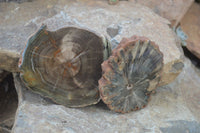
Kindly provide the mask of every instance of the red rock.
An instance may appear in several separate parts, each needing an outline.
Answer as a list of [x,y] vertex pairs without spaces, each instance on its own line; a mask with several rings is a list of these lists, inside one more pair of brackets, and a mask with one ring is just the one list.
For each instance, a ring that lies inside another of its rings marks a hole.
[[187,42],[187,46],[186,47],[195,55],[199,58],[200,58],[200,15],[199,17],[200,13],[200,5],[196,3],[194,3],[184,17],[181,21],[181,26],[182,30],[186,33],[188,37],[186,41]]
[[130,0],[131,1],[138,3],[142,5],[144,5],[152,9],[154,12],[167,19],[172,23],[172,26],[177,26],[177,25],[185,14],[192,4],[194,0],[162,0]]

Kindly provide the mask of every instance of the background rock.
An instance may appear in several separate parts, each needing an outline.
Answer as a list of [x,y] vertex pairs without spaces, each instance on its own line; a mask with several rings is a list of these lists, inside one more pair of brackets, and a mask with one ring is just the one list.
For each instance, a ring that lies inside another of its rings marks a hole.
[[13,128],[13,132],[18,133],[24,132],[22,133],[36,132],[38,133],[47,132],[51,133],[56,132],[91,132],[95,131],[96,132],[133,132],[137,133],[142,132],[150,132],[154,133],[161,132],[166,133],[170,132],[183,133],[196,133],[200,132],[199,125],[200,127],[200,117],[199,113],[200,107],[200,89],[198,83],[200,83],[200,71],[193,66],[187,58],[185,61],[185,67],[182,72],[174,82],[166,86],[161,87],[157,89],[157,93],[153,96],[147,107],[139,111],[129,113],[125,114],[121,114],[115,113],[111,111],[102,103],[84,108],[67,108],[61,105],[57,105],[52,103],[48,100],[46,100],[38,95],[31,92],[23,85],[18,76],[18,74],[15,74],[15,81],[17,90],[19,94],[20,103],[17,111],[15,123]]
[[172,23],[172,26],[176,27],[182,18],[188,10],[194,1],[195,0],[161,0],[163,1],[155,0],[129,0],[134,2],[148,7],[152,9],[154,12],[167,19]]
[[[34,1],[31,3],[24,3],[20,4],[10,3],[4,3],[0,5],[1,12],[0,13],[0,21],[2,22],[0,25],[0,35],[1,39],[0,46],[0,53],[2,53],[0,60],[1,64],[0,68],[7,69],[13,72],[19,72],[16,62],[20,55],[20,51],[24,48],[24,44],[27,42],[28,36],[41,26],[41,24],[47,24],[48,30],[55,30],[62,27],[69,26],[78,26],[84,28],[89,29],[96,32],[100,35],[105,36],[112,45],[113,49],[120,42],[123,37],[130,37],[134,35],[142,36],[146,36],[151,40],[158,44],[161,51],[164,55],[164,66],[163,77],[160,85],[166,84],[174,80],[177,75],[179,74],[182,69],[183,65],[181,59],[182,54],[177,46],[181,44],[180,43],[175,36],[174,32],[168,27],[169,21],[160,17],[144,6],[138,5],[133,2],[122,1],[118,4],[114,6],[108,4],[107,1],[78,1],[80,2],[72,1],[53,1],[55,0],[46,1],[40,0],[42,1]],[[179,67],[173,67],[179,64]]]
[[185,32],[187,36],[186,44],[187,43],[186,47],[195,55],[200,59],[200,16],[199,18],[200,10],[200,5],[196,3],[194,3],[188,11],[181,21],[180,25],[184,33]]

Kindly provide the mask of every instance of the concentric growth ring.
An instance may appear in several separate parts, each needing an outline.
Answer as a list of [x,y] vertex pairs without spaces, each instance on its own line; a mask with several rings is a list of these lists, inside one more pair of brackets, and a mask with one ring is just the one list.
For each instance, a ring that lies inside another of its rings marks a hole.
[[24,82],[28,88],[41,95],[47,97],[51,99],[57,103],[70,107],[80,107],[88,105],[97,103],[99,100],[98,81],[101,76],[101,64],[105,57],[105,48],[104,44],[103,39],[94,33],[90,31],[74,27],[69,27],[60,29],[54,32],[48,31],[46,30],[46,26],[42,26],[39,31],[30,38],[27,44],[22,56],[20,65],[21,73],[21,77]]

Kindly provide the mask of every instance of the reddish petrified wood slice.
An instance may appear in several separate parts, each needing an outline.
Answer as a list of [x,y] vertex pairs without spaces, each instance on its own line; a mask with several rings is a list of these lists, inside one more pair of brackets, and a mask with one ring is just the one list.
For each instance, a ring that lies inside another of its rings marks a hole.
[[53,32],[46,30],[46,26],[42,26],[38,32],[30,38],[23,53],[20,64],[21,78],[24,82],[28,88],[41,95],[47,97],[51,99],[57,103],[70,107],[81,107],[97,103],[100,99],[98,89],[98,81],[101,76],[102,71],[101,68],[101,64],[105,58],[106,59],[109,53],[106,48],[107,43],[105,44],[102,38],[90,31],[78,28],[72,27],[63,28]]
[[158,47],[155,43],[144,37],[133,36],[129,39],[123,39],[120,43],[117,48],[113,50],[112,54],[107,61],[102,62],[102,67],[103,75],[99,82],[100,95],[102,99],[108,106],[112,110],[123,113],[129,112],[133,110],[137,110],[142,108],[146,106],[148,102],[151,93],[156,87],[159,82],[160,78],[160,74],[163,66],[163,56]]

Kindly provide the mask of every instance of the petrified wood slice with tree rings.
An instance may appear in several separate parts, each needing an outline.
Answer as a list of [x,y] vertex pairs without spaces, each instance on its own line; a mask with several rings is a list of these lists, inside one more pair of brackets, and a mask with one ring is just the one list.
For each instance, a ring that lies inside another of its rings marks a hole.
[[99,82],[100,95],[103,101],[107,104],[110,109],[116,111],[114,112],[119,112],[124,113],[143,108],[147,105],[151,93],[157,86],[161,77],[159,76],[162,70],[163,64],[163,55],[156,44],[145,37],[134,36],[128,39],[124,38],[120,43],[117,48],[114,49],[111,56],[107,60],[102,63],[102,69],[103,73],[102,77]]
[[21,78],[29,89],[43,96],[51,99],[57,103],[70,107],[81,107],[97,103],[100,98],[98,88],[98,80],[100,79],[102,71],[101,68],[101,64],[107,57],[109,52],[108,49],[108,43],[105,42],[104,37],[101,37],[94,33],[90,31],[83,29],[75,27],[68,27],[60,29],[56,31],[50,31],[46,30],[46,26],[43,25],[38,32],[33,35],[29,40],[23,52],[22,57],[20,60],[19,65],[21,72]]

